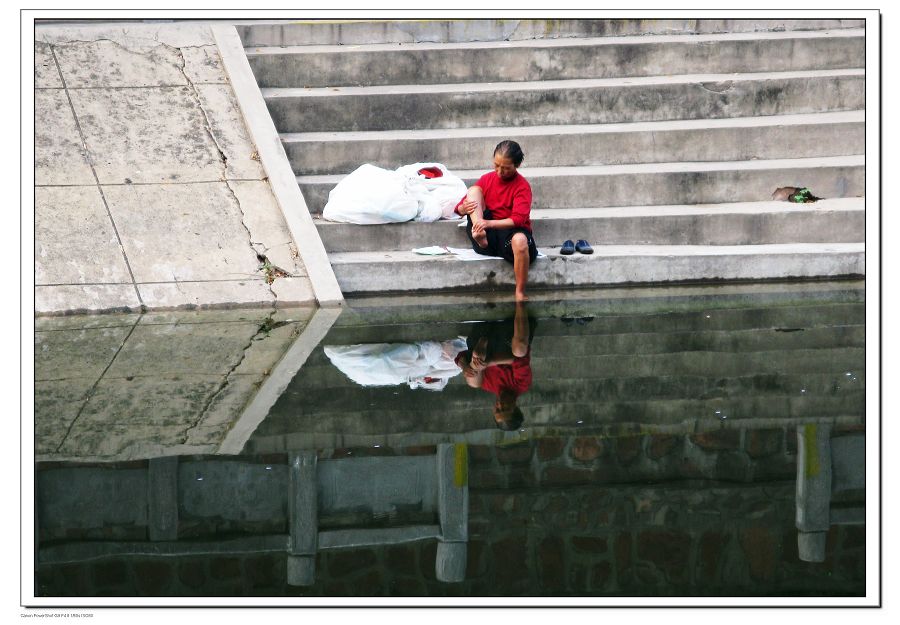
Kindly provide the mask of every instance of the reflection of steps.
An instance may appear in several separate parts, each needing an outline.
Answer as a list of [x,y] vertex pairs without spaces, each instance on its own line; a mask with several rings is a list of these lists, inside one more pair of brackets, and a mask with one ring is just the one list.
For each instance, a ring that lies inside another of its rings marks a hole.
[[[672,301],[656,309],[643,299],[567,301],[570,310],[580,311],[577,317],[551,304],[543,309],[570,317],[538,318],[532,353],[533,385],[520,399],[527,432],[541,433],[614,431],[624,427],[645,427],[657,432],[695,426],[701,429],[759,422],[795,424],[823,419],[851,421],[863,415],[865,388],[865,305],[852,294],[825,290],[761,307],[749,292],[743,301],[737,296],[728,304],[700,296],[693,303]],[[397,387],[362,387],[352,382],[326,358],[321,348],[316,351],[251,438],[246,451],[279,451],[294,445],[359,445],[401,441],[415,445],[447,440],[482,441],[492,430],[490,394],[468,387],[459,375],[440,393]],[[363,311],[351,311],[335,325],[322,345],[348,345],[364,343],[410,343],[426,340],[443,340],[471,333],[472,323],[460,320],[480,318],[474,311],[447,306],[448,321],[440,322],[440,310],[434,310],[427,323],[404,325],[404,308],[370,310],[384,321],[367,327]],[[500,310],[489,316],[504,318]]]
[[[426,258],[409,253],[411,248],[439,244],[463,247],[467,239],[451,224],[342,225],[319,219],[329,192],[342,177],[366,161],[389,169],[419,161],[442,161],[469,184],[489,167],[492,147],[506,137],[520,141],[527,156],[522,171],[534,188],[535,239],[549,258],[535,263],[530,282],[545,287],[719,279],[727,280],[864,274],[864,30],[860,21],[589,20],[453,20],[433,22],[282,23],[239,27],[247,55],[343,290],[348,293],[421,290],[494,289],[513,282],[511,268],[491,260],[460,265],[454,258]],[[806,185],[829,202],[800,206],[768,201],[775,187]],[[562,240],[579,238],[591,240],[597,253],[590,257],[557,255]]]

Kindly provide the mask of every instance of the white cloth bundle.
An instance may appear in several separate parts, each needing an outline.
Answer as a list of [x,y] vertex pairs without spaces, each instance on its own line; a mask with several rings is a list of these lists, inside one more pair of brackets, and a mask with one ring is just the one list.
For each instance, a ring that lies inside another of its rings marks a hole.
[[[412,220],[430,222],[440,219],[457,219],[461,217],[454,212],[455,206],[467,191],[466,184],[440,163],[416,163],[403,166],[393,171],[366,164],[362,165],[340,181],[329,193],[329,199],[323,210],[323,217],[331,221],[360,224],[374,224],[404,222]],[[431,179],[418,173],[420,169],[437,168],[442,175]]]

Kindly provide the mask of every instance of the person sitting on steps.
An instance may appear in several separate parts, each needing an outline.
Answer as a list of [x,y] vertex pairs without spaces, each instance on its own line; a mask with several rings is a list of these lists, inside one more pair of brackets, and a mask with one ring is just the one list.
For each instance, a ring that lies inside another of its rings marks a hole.
[[507,140],[498,144],[493,152],[494,171],[484,174],[468,191],[455,208],[458,214],[467,216],[467,232],[475,252],[485,255],[501,257],[513,264],[515,279],[515,301],[524,301],[528,299],[525,292],[530,265],[537,256],[537,248],[533,238],[530,217],[532,194],[530,184],[517,170],[524,159],[524,154],[518,142]]

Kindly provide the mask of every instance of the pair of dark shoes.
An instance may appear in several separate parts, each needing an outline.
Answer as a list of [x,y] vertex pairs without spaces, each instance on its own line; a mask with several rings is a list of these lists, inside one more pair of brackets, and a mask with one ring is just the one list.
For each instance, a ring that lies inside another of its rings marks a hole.
[[576,251],[582,254],[592,254],[593,250],[589,243],[585,240],[578,240],[575,244],[570,240],[566,240],[562,245],[560,249],[560,254],[565,255],[573,255]]

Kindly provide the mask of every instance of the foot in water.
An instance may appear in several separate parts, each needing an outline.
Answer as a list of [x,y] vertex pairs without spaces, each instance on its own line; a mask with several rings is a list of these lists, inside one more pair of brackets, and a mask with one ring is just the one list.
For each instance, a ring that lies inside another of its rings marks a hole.
[[523,292],[521,292],[517,290],[515,293],[515,301],[517,302],[521,302],[528,301],[528,296]]

